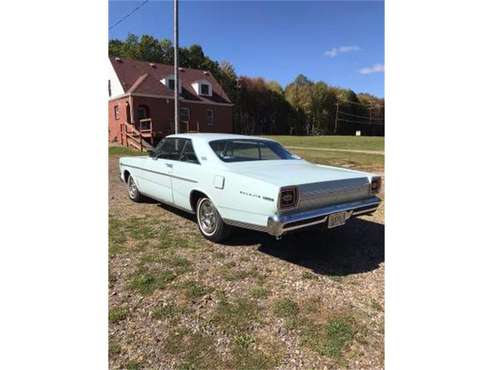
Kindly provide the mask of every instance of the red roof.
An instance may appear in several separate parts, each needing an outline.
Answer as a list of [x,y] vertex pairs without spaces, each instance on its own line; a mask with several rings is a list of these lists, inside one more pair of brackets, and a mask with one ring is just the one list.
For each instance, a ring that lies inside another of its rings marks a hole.
[[[121,83],[125,93],[137,93],[147,95],[152,95],[165,96],[173,98],[173,91],[163,84],[161,80],[173,74],[174,70],[172,65],[168,65],[120,58],[110,57],[111,63]],[[179,76],[182,88],[181,95],[184,99],[205,102],[224,103],[231,104],[231,101],[222,88],[210,72],[206,71],[188,68],[180,68]],[[204,81],[210,82],[212,89],[212,96],[208,96],[198,95],[192,86],[195,81]]]

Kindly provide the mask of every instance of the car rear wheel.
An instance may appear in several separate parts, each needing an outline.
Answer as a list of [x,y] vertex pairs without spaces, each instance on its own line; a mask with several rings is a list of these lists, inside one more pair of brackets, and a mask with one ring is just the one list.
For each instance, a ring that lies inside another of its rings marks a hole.
[[230,233],[230,227],[225,224],[211,200],[205,197],[198,200],[196,209],[197,223],[202,234],[208,240],[215,242],[220,242],[226,239]]
[[128,192],[130,199],[135,202],[138,202],[142,201],[143,196],[142,196],[137,187],[136,184],[131,175],[128,178],[127,182]]

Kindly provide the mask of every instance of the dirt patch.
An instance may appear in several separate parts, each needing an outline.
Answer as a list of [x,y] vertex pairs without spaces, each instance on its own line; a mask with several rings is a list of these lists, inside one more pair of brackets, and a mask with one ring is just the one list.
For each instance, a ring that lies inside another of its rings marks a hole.
[[137,204],[129,201],[125,186],[118,178],[118,157],[111,155],[110,160],[109,187],[110,234],[109,239],[109,307],[109,360],[111,368],[147,368],[152,369],[189,368],[257,369],[288,368],[384,368],[384,215],[383,204],[374,215],[353,219],[346,226],[327,232],[305,232],[286,236],[279,242],[264,234],[240,230],[225,245],[214,244],[202,238],[192,217],[155,202]]

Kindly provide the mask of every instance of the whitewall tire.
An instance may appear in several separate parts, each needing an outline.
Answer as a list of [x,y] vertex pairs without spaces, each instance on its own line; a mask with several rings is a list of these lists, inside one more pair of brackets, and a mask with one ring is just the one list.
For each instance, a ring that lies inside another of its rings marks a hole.
[[226,239],[230,233],[230,227],[225,224],[213,203],[209,198],[203,197],[198,200],[196,210],[197,223],[200,231],[205,238],[214,242],[220,242]]

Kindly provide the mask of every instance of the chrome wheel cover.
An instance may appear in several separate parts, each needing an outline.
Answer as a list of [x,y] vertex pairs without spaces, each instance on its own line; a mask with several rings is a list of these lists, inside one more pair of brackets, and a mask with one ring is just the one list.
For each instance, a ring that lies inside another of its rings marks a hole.
[[212,235],[216,231],[218,223],[218,214],[212,202],[208,199],[205,199],[200,202],[198,209],[198,220],[199,226],[203,233],[207,235]]
[[129,177],[128,182],[128,187],[129,195],[131,199],[135,199],[138,193],[138,190],[134,181],[132,177]]

